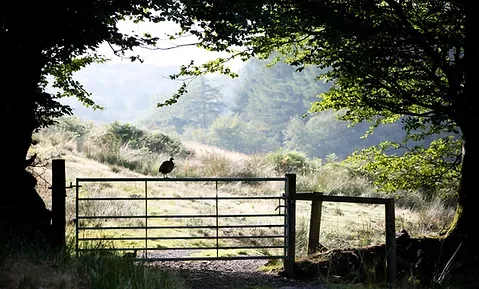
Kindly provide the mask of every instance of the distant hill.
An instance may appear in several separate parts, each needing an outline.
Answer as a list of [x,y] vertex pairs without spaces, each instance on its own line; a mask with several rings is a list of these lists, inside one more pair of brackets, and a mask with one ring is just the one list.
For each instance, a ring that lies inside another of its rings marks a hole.
[[[90,108],[85,107],[75,99],[71,98],[62,100],[62,103],[69,104],[74,110],[75,115],[84,119],[108,123],[116,120],[133,122],[145,113],[155,107],[159,95],[171,95],[179,88],[182,82],[179,80],[172,80],[167,76],[179,72],[180,66],[168,66],[162,67],[149,64],[133,63],[126,62],[124,63],[114,63],[94,64],[83,69],[75,75],[75,79],[81,82],[88,92],[92,93],[92,97],[95,102],[106,108],[102,111],[94,111]],[[226,103],[231,102],[232,91],[231,78],[224,76],[212,75],[207,77],[215,80],[213,85],[218,85],[225,94],[230,98],[225,100]]]
[[161,93],[172,93],[181,85],[181,81],[175,81],[168,78],[168,75],[179,72],[179,67],[160,67],[152,65],[137,63],[106,63],[104,64],[94,64],[80,71],[75,75],[75,79],[81,82],[92,95],[93,100],[98,104],[106,108],[102,111],[95,111],[85,107],[76,100],[72,98],[63,100],[62,102],[71,105],[74,109],[75,115],[83,118],[101,122],[110,122],[115,120],[124,121],[131,121],[137,118],[144,111],[150,109],[154,104],[155,95]]

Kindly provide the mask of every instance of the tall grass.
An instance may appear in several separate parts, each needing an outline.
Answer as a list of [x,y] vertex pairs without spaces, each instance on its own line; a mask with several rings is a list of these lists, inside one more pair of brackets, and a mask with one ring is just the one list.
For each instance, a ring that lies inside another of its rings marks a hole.
[[[87,251],[76,258],[72,251],[73,244],[72,241],[64,252],[59,252],[48,250],[39,250],[33,246],[18,250],[18,248],[3,248],[0,260],[0,288],[13,288],[24,289],[37,288],[60,289],[116,289],[120,288],[143,289],[184,289],[189,288],[184,280],[173,274],[157,267],[146,266],[142,264],[121,256],[117,253],[105,253],[101,251]],[[100,243],[96,249],[102,249]]]
[[[337,161],[333,155],[324,160],[316,159],[309,159],[303,154],[299,152],[280,150],[267,154],[246,155],[196,143],[181,143],[178,139],[156,132],[152,133],[129,125],[121,125],[117,123],[105,125],[84,124],[72,118],[66,118],[57,125],[41,131],[35,136],[40,144],[32,149],[40,153],[40,157],[47,159],[58,156],[67,156],[72,155],[85,156],[109,166],[112,172],[125,175],[130,172],[153,176],[158,175],[158,166],[163,161],[174,155],[176,165],[170,177],[263,177],[282,176],[286,173],[297,173],[297,191],[317,191],[337,195],[390,197],[375,191],[368,176],[359,174],[354,168]],[[402,208],[402,214],[397,215],[397,229],[405,228],[414,236],[438,231],[452,219],[453,211],[440,201],[428,201],[419,194],[409,194],[402,196],[395,196],[397,208]],[[383,228],[382,219],[374,221],[367,219],[362,223],[348,223],[352,219],[365,219],[356,212],[347,212],[346,217],[340,216],[347,207],[325,207],[324,217],[337,231],[322,231],[320,240],[329,246],[361,245],[382,241]],[[297,234],[298,244],[297,252],[305,253],[307,244],[308,222],[298,222]],[[255,187],[241,184],[241,188],[230,186],[228,190],[247,190],[249,194],[263,193],[270,189],[262,184]],[[300,208],[302,214],[307,216],[309,208],[305,206]],[[98,212],[106,208],[92,206],[88,209]],[[333,219],[341,219],[342,227],[334,225]]]

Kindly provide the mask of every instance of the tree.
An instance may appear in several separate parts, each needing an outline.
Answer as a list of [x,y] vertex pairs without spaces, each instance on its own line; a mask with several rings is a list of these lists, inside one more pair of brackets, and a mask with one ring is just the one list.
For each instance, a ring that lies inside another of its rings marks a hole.
[[287,148],[294,150],[294,149],[305,152],[310,156],[314,156],[324,158],[329,154],[333,153],[341,158],[346,157],[348,153],[352,151],[351,147],[357,146],[361,136],[364,132],[355,133],[353,130],[348,130],[348,122],[337,120],[337,114],[333,111],[325,111],[312,116],[304,123],[298,123],[299,120],[291,121],[285,131],[285,144]]
[[205,129],[218,117],[221,115],[226,106],[221,100],[223,96],[220,90],[210,85],[204,77],[198,77],[188,90],[188,92],[185,96],[183,101],[187,102],[187,106],[185,112],[191,123],[195,123],[199,126]]
[[[222,100],[224,98],[222,92],[217,88],[209,84],[209,81],[203,77],[198,77],[188,88],[188,92],[184,94],[181,100],[176,103],[172,106],[165,107],[158,111],[158,109],[152,109],[150,113],[143,119],[143,123],[149,124],[153,127],[160,127],[164,132],[167,128],[173,126],[177,134],[183,134],[186,128],[201,128],[206,129],[212,124],[214,120],[222,114],[226,107]],[[164,94],[160,97],[167,99],[169,95]]]
[[[344,121],[338,119],[344,111],[338,112],[331,110],[326,110],[321,112],[313,113],[303,120],[295,119],[291,120],[284,132],[285,138],[284,144],[287,148],[302,151],[313,157],[325,158],[329,154],[334,153],[339,159],[345,159],[351,154],[358,150],[377,145],[384,141],[397,143],[401,143],[404,139],[405,134],[399,122],[383,124],[376,128],[373,134],[364,137],[368,131],[370,126],[368,122],[357,123],[350,127],[350,122]],[[393,152],[402,155],[405,149],[401,147]],[[419,141],[420,145],[425,144],[428,140]]]
[[239,119],[238,115],[232,116],[224,116],[217,118],[209,128],[210,134],[208,139],[208,143],[230,150],[251,154],[260,153],[264,153],[278,148],[280,144],[276,142],[272,139],[267,137],[260,126],[252,122],[244,122]]
[[[478,237],[479,229],[476,206],[479,202],[479,195],[475,191],[475,166],[479,161],[479,152],[474,133],[479,124],[474,80],[478,79],[479,47],[473,44],[477,34],[478,22],[472,2],[422,0],[348,1],[344,0],[332,1],[257,1],[208,1],[207,11],[223,11],[219,13],[204,13],[198,18],[200,30],[193,31],[202,41],[202,46],[218,51],[226,50],[244,59],[255,56],[266,57],[273,52],[279,52],[287,56],[286,62],[301,69],[309,65],[316,65],[322,68],[331,68],[320,77],[335,83],[312,108],[316,111],[331,109],[347,109],[343,118],[354,121],[368,120],[377,123],[404,120],[404,127],[410,135],[418,131],[416,138],[438,133],[460,133],[462,141],[462,151],[461,174],[458,192],[456,217],[449,232],[451,236]],[[191,15],[196,12],[192,4],[198,2],[191,0],[184,13]],[[224,69],[219,63],[223,63],[228,59],[221,59],[216,62],[218,70]],[[184,73],[195,72],[187,66]],[[242,47],[235,50],[230,47]]]
[[[423,193],[426,200],[430,201],[434,198],[439,197],[449,203],[458,188],[461,143],[455,136],[448,136],[432,140],[430,144],[427,148],[423,146],[415,145],[411,147],[401,143],[387,141],[375,146],[360,150],[349,156],[346,162],[361,165],[361,171],[371,174],[377,189],[382,192],[395,193],[401,193],[418,192]],[[404,148],[405,152],[403,155],[391,154],[387,152],[398,148]]]
[[[12,234],[16,232],[24,236],[29,232],[29,236],[36,237],[40,227],[44,237],[48,237],[50,222],[49,212],[35,190],[35,178],[24,169],[35,161],[34,157],[27,159],[27,153],[32,141],[32,132],[53,123],[55,118],[72,113],[71,107],[59,104],[58,99],[64,97],[77,97],[86,107],[101,108],[90,99],[90,95],[81,84],[72,78],[73,73],[92,63],[106,61],[103,57],[95,53],[101,43],[107,42],[118,56],[138,60],[136,55],[129,56],[125,53],[135,47],[154,45],[159,39],[148,35],[129,35],[120,33],[116,25],[119,21],[128,18],[134,21],[148,20],[156,23],[173,19],[181,3],[170,1],[129,0],[125,1],[98,1],[84,0],[60,2],[32,2],[28,4],[16,1],[3,1],[0,16],[0,36],[2,40],[0,52],[3,57],[2,66],[5,72],[2,77],[2,85],[3,99],[0,105],[0,121],[4,125],[3,134],[6,138],[1,143],[4,164],[6,168],[1,177],[4,182],[1,189],[0,220],[1,236],[13,240]],[[50,82],[57,92],[47,94],[46,87]],[[151,11],[158,11],[154,15]],[[17,240],[22,241],[23,237]]]
[[[267,128],[267,136],[272,138],[280,144],[283,140],[283,131],[290,120],[295,117],[300,117],[306,114],[311,106],[317,99],[317,95],[324,91],[327,91],[327,86],[321,81],[315,81],[315,77],[314,73],[320,70],[311,67],[299,72],[292,67],[283,63],[279,63],[273,67],[268,67],[268,61],[254,59],[250,59],[240,73],[239,84],[236,89],[237,95],[235,112],[239,113],[241,120],[248,122],[254,122]],[[270,56],[270,60],[275,59]]]

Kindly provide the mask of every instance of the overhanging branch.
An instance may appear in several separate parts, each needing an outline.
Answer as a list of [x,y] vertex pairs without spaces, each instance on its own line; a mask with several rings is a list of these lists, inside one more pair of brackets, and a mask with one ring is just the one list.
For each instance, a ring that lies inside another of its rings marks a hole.
[[151,47],[140,45],[139,47],[144,49],[151,50],[160,50],[164,51],[173,49],[178,48],[184,47],[195,46],[201,44],[201,42],[192,42],[194,43],[178,44],[173,44],[172,46],[168,47]]
[[[427,36],[428,32],[423,26],[422,29],[425,33],[419,33],[413,26],[410,19],[406,16],[400,4],[395,0],[385,0],[388,4],[397,14],[399,18],[402,22],[407,32],[411,34],[418,42],[421,47],[425,53],[429,55],[435,66],[436,66],[442,70],[448,79],[450,78],[450,69],[444,62],[441,57],[441,55],[436,52],[428,41],[432,41],[431,37]],[[415,22],[414,25],[419,25]],[[428,40],[423,39],[426,37]]]

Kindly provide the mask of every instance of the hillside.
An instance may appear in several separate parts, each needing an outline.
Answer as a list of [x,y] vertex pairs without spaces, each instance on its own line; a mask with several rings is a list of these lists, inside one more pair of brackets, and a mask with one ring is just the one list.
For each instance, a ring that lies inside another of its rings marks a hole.
[[[49,185],[51,181],[50,163],[52,158],[62,158],[66,160],[67,182],[75,182],[76,177],[131,177],[158,176],[157,169],[161,162],[174,154],[176,165],[170,177],[234,177],[243,176],[262,177],[283,176],[285,170],[298,173],[298,191],[313,190],[346,195],[376,195],[366,179],[351,175],[346,167],[334,161],[318,164],[300,155],[289,154],[251,155],[236,153],[192,142],[185,142],[159,134],[144,132],[142,136],[137,128],[119,125],[100,126],[69,119],[59,125],[42,131],[35,136],[39,143],[31,150],[38,153],[45,166],[33,168],[40,178],[38,188],[47,205],[51,204]],[[325,203],[323,209],[321,243],[330,248],[361,246],[384,242],[384,207],[349,204]],[[437,233],[451,218],[453,211],[445,209],[439,202],[422,206],[419,196],[410,196],[411,200],[400,199],[396,211],[397,230],[404,228],[413,236]],[[148,182],[149,196],[211,196],[215,194],[214,183]],[[144,183],[128,183],[100,184],[84,184],[80,191],[83,196],[132,196],[144,194]],[[282,184],[263,184],[256,186],[236,182],[219,185],[220,195],[282,195]],[[214,212],[214,205],[191,201],[185,204],[172,201],[168,205],[151,203],[148,208],[148,213],[207,214]],[[145,211],[143,205],[136,202],[125,202],[121,204],[87,205],[79,213],[100,214],[140,214]],[[223,209],[225,213],[247,213],[262,211],[273,214],[277,203],[235,201],[226,205]],[[302,202],[297,205],[298,254],[303,255],[306,249],[310,203]],[[148,152],[143,145],[145,139],[150,146],[156,138],[177,146],[170,152],[154,152],[155,145]],[[74,217],[74,190],[67,190],[68,219]],[[187,233],[193,236],[212,234],[201,230],[192,230]],[[181,246],[193,246],[200,243],[182,241]],[[138,243],[130,242],[119,245],[131,247]],[[178,235],[178,231],[172,230],[167,234]],[[263,254],[266,252],[250,252],[246,254]],[[408,207],[415,202],[416,208]],[[173,240],[171,246],[179,245]],[[136,231],[131,236],[144,232]],[[295,156],[296,162],[290,162]]]
[[309,111],[313,103],[319,100],[318,95],[329,90],[332,84],[314,79],[324,70],[310,67],[301,72],[281,62],[270,68],[265,67],[268,61],[251,59],[239,71],[239,77],[233,79],[223,75],[208,75],[195,79],[188,85],[187,92],[173,106],[157,107],[157,103],[161,103],[172,96],[182,84],[182,80],[172,80],[167,76],[179,72],[179,67],[173,66],[161,67],[149,64],[129,63],[112,63],[94,64],[76,73],[75,78],[92,94],[91,98],[106,109],[94,111],[83,106],[75,99],[60,99],[63,103],[71,105],[76,116],[82,119],[106,123],[116,121],[127,122],[154,130],[177,134],[183,138],[227,149],[250,154],[271,152],[281,148],[300,151],[311,157],[323,158],[332,154],[343,159],[357,149],[373,146],[385,140],[400,141],[404,139],[405,133],[400,122],[382,125],[367,138],[362,138],[371,124],[364,122],[349,128],[349,122],[337,120],[339,114],[331,111],[313,113]]

